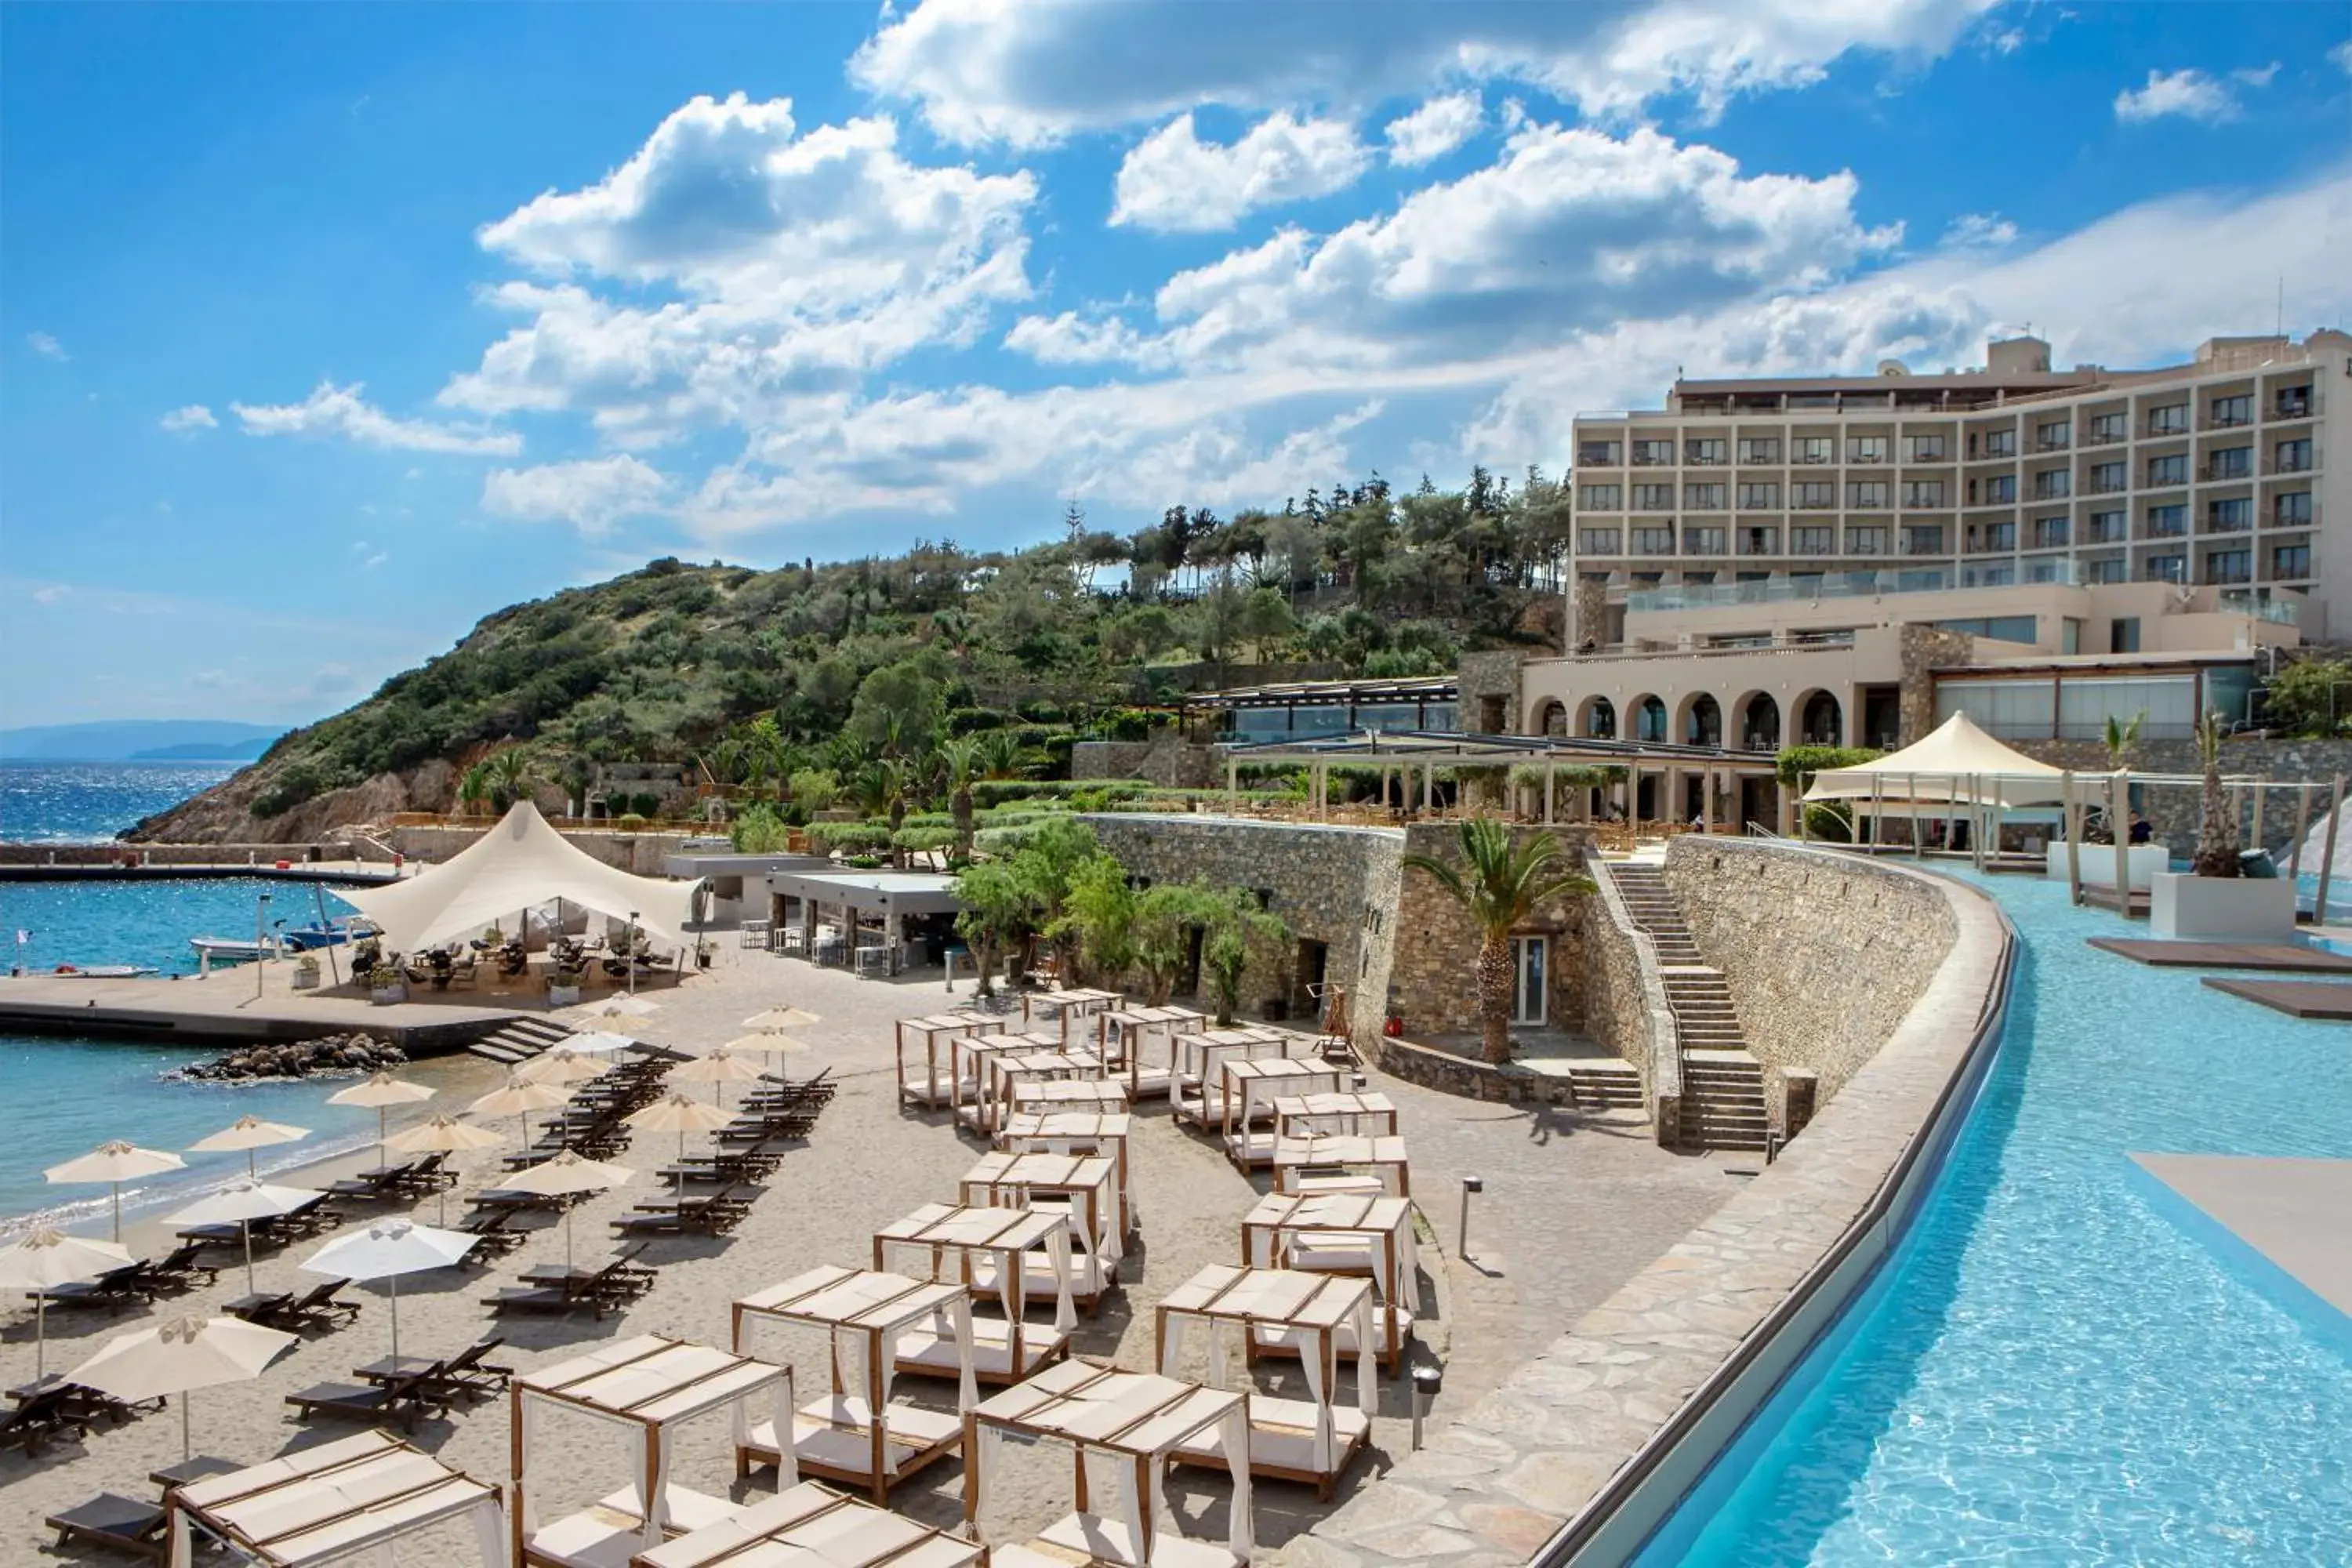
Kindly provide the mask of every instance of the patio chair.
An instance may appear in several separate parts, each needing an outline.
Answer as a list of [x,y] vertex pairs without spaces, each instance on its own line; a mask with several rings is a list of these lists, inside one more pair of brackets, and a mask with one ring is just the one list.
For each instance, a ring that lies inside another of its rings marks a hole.
[[89,1418],[78,1411],[66,1385],[58,1384],[34,1394],[0,1416],[0,1453],[12,1448],[21,1448],[28,1458],[39,1455],[51,1441],[69,1435],[77,1440],[88,1437]]
[[477,1237],[477,1245],[469,1250],[464,1261],[486,1260],[505,1255],[525,1245],[529,1238],[528,1233],[509,1227],[515,1211],[509,1209],[491,1209],[470,1215],[451,1228]]
[[397,1422],[404,1431],[413,1431],[420,1414],[446,1414],[450,1401],[429,1389],[423,1375],[414,1374],[381,1384],[325,1382],[285,1396],[285,1404],[296,1407],[302,1420],[322,1415],[384,1424]]
[[61,1549],[77,1542],[161,1563],[168,1556],[167,1510],[161,1505],[111,1492],[103,1492],[70,1509],[45,1517],[45,1527],[57,1531],[57,1546]]
[[514,1369],[488,1363],[484,1358],[505,1341],[495,1336],[476,1342],[453,1357],[436,1359],[407,1355],[383,1357],[353,1370],[353,1377],[379,1387],[412,1379],[429,1394],[471,1401],[488,1397],[503,1390]]
[[291,1306],[294,1300],[292,1292],[257,1292],[238,1297],[222,1304],[221,1310],[228,1315],[266,1327],[274,1326],[271,1320]]
[[257,1309],[257,1314],[237,1314],[251,1321],[289,1332],[299,1332],[311,1327],[334,1327],[354,1321],[362,1309],[360,1303],[336,1300],[337,1294],[352,1281],[339,1279],[321,1281],[299,1297],[289,1297]]
[[147,1283],[159,1291],[193,1289],[200,1285],[209,1287],[217,1280],[218,1267],[199,1261],[203,1244],[184,1244],[163,1258],[139,1266]]
[[147,1265],[142,1259],[91,1279],[63,1284],[35,1293],[50,1306],[70,1309],[104,1308],[110,1316],[118,1315],[126,1306],[152,1304],[161,1289],[148,1278]]

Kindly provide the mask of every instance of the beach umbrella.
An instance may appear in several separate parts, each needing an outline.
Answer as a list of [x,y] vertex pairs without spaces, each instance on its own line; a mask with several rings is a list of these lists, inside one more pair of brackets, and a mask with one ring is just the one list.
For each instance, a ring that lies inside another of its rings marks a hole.
[[701,1057],[694,1058],[673,1068],[667,1077],[673,1082],[707,1082],[713,1085],[714,1105],[720,1096],[719,1086],[726,1083],[756,1081],[765,1077],[763,1068],[723,1046]]
[[315,1190],[268,1184],[252,1179],[235,1183],[165,1217],[172,1223],[191,1226],[238,1224],[242,1236],[248,1292],[255,1290],[250,1231],[251,1221],[293,1213],[323,1195]]
[[116,1337],[89,1360],[66,1375],[68,1380],[130,1403],[182,1394],[183,1458],[191,1456],[188,1394],[193,1390],[255,1378],[285,1349],[297,1342],[297,1335],[225,1317],[201,1318],[185,1315],[151,1329]]
[[596,1008],[591,1016],[622,1020],[650,1016],[659,1010],[659,1003],[631,994],[611,997]]
[[[565,1195],[604,1191],[630,1183],[639,1173],[633,1168],[589,1160],[568,1149],[551,1158],[515,1173],[502,1184],[502,1190],[545,1195]],[[567,1273],[572,1261],[572,1208],[567,1205],[564,1211]]]
[[[682,1093],[673,1093],[632,1113],[626,1120],[634,1127],[649,1131],[677,1131],[678,1135],[678,1157],[682,1161],[688,1131],[714,1131],[730,1125],[735,1118],[720,1108],[696,1100]],[[678,1179],[679,1196],[683,1196],[684,1174],[681,1170]]]
[[808,1043],[778,1030],[770,1030],[739,1037],[728,1042],[725,1048],[733,1051],[758,1051],[771,1058],[771,1068],[781,1073],[782,1057],[813,1049]]
[[563,1047],[557,1047],[531,1059],[513,1070],[513,1077],[520,1082],[552,1085],[577,1083],[601,1077],[608,1068]]
[[248,1176],[257,1178],[254,1152],[259,1148],[297,1142],[310,1135],[310,1129],[268,1121],[248,1114],[224,1129],[190,1146],[189,1152],[246,1152],[248,1155]]
[[557,1048],[567,1049],[579,1056],[604,1056],[615,1055],[634,1048],[638,1043],[630,1037],[612,1032],[597,1030],[575,1033],[562,1039]]
[[795,1006],[783,1006],[768,1009],[744,1020],[744,1026],[764,1032],[781,1032],[814,1025],[821,1021],[820,1016]]
[[121,1183],[184,1167],[184,1163],[177,1154],[141,1148],[121,1140],[106,1142],[89,1153],[45,1170],[46,1179],[52,1183],[108,1183],[112,1187],[113,1240],[120,1242]]
[[475,1100],[468,1108],[474,1113],[495,1116],[518,1115],[521,1120],[523,1144],[529,1144],[529,1112],[553,1109],[569,1104],[571,1095],[557,1084],[529,1081],[511,1070],[504,1087]]
[[388,1280],[391,1304],[391,1352],[395,1363],[398,1358],[397,1279],[405,1274],[454,1267],[480,1238],[464,1233],[421,1226],[404,1219],[389,1219],[337,1237],[299,1266],[302,1270],[355,1280]]
[[[387,1147],[407,1153],[456,1152],[496,1147],[503,1141],[499,1135],[445,1115],[436,1115],[387,1139]],[[448,1187],[445,1184],[438,1194],[440,1223],[446,1226]]]
[[389,1162],[383,1147],[386,1111],[390,1106],[415,1103],[432,1097],[436,1091],[429,1087],[395,1079],[386,1071],[377,1071],[355,1084],[329,1097],[327,1103],[374,1108],[379,1110],[379,1131],[380,1170]]
[[34,1291],[37,1306],[37,1384],[45,1373],[45,1291],[57,1286],[90,1280],[133,1263],[128,1250],[118,1244],[87,1240],[45,1226],[30,1232],[0,1252],[0,1289]]

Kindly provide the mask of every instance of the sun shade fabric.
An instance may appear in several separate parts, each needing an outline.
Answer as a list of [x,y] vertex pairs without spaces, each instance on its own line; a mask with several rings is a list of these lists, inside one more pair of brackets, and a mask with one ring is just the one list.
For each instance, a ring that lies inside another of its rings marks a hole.
[[806,1483],[746,1505],[731,1518],[674,1539],[639,1555],[635,1561],[644,1568],[730,1568],[739,1562],[748,1568],[880,1568],[904,1563],[918,1568],[965,1568],[980,1560],[984,1550],[861,1500],[840,1495],[814,1483]]
[[635,914],[637,927],[659,941],[681,947],[697,883],[637,877],[606,865],[563,839],[529,802],[520,802],[479,840],[447,861],[383,889],[348,889],[348,900],[380,928],[385,947],[410,952],[477,937],[488,927],[522,909],[561,899],[619,921]]
[[470,1511],[485,1565],[504,1563],[505,1543],[499,1526],[499,1490],[379,1430],[320,1446],[177,1489],[172,1495],[171,1563],[173,1568],[191,1568],[195,1526],[230,1542],[247,1560],[282,1568],[388,1552],[390,1541]]
[[2063,799],[2063,770],[2015,751],[1980,730],[1965,713],[1956,713],[1933,732],[1909,747],[1867,763],[1816,773],[1804,799],[1877,800],[1897,804],[1979,805],[2010,808],[2056,804]]

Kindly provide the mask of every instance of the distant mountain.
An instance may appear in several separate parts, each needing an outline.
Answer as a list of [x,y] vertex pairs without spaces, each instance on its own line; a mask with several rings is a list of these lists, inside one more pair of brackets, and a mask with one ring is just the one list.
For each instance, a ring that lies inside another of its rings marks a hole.
[[254,760],[283,731],[282,727],[231,721],[156,720],[94,722],[0,730],[0,759],[16,761]]

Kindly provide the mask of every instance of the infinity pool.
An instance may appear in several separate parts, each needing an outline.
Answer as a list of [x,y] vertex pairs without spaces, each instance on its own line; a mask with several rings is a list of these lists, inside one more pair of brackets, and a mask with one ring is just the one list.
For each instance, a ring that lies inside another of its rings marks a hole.
[[1890,1264],[1646,1548],[1640,1563],[1717,1565],[2033,1563],[2294,1564],[2352,1563],[2352,1352],[2342,1318],[2210,1249],[2174,1216],[2178,1203],[2127,1159],[2132,1152],[2352,1157],[2352,1025],[2295,1021],[2202,988],[2195,972],[2158,972],[2087,947],[2084,938],[2126,929],[2114,916],[2068,907],[2064,886],[2004,876],[1982,881],[2015,921],[2024,946],[2000,1054],[1927,1205]]

